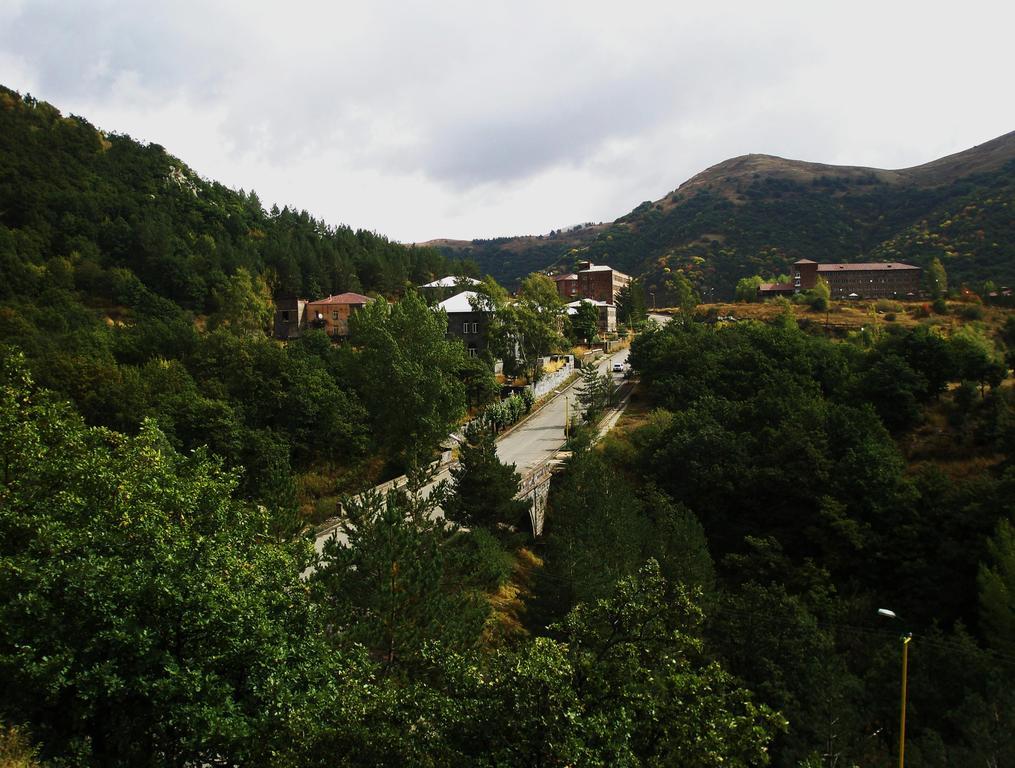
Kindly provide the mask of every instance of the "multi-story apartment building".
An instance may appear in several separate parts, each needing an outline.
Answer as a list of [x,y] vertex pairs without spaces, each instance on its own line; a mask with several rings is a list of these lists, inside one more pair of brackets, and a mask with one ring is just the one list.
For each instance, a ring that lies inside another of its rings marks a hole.
[[438,306],[446,312],[448,324],[447,339],[457,338],[462,341],[470,358],[481,355],[487,347],[487,329],[492,318],[493,312],[475,308],[474,304],[480,297],[475,291],[463,291],[441,302]]
[[567,302],[572,301],[578,294],[578,275],[575,273],[570,273],[554,276],[553,278],[556,284],[559,297]]
[[576,297],[601,301],[611,304],[615,303],[617,293],[631,282],[631,277],[606,265],[595,265],[586,260],[580,264],[581,268],[577,274],[577,292]]
[[863,298],[917,298],[921,293],[921,282],[922,270],[916,266],[895,262],[820,264],[808,259],[803,259],[794,263],[792,273],[794,293],[814,288],[819,277],[828,282],[832,299]]

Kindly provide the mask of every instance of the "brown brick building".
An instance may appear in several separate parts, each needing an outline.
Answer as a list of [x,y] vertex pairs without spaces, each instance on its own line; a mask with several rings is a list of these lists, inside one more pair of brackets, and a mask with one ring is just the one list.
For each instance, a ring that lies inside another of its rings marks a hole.
[[556,284],[558,295],[566,301],[572,301],[578,294],[578,275],[573,272],[568,274],[558,275],[553,278]]
[[897,299],[914,298],[921,295],[922,270],[917,266],[894,262],[820,264],[807,259],[803,259],[794,263],[792,272],[794,293],[814,288],[819,277],[828,282],[832,299],[863,298],[893,298]]
[[631,282],[631,277],[606,265],[595,265],[590,262],[581,262],[582,267],[577,274],[577,292],[576,297],[605,302],[609,304],[614,304],[617,293]]
[[306,308],[308,326],[323,328],[328,335],[334,338],[343,338],[349,336],[349,319],[353,313],[361,309],[373,299],[357,293],[349,292],[331,296],[324,299],[307,303]]

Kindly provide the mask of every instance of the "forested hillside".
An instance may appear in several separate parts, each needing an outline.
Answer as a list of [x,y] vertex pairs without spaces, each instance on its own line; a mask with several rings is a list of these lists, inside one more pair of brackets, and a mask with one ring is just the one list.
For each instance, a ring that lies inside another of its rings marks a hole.
[[42,283],[77,289],[92,302],[131,308],[129,284],[135,276],[147,290],[193,312],[208,313],[216,309],[215,295],[239,267],[263,278],[274,294],[314,298],[347,291],[399,294],[408,283],[420,284],[453,268],[435,249],[404,247],[372,232],[325,224],[305,212],[288,209],[265,211],[254,192],[237,192],[203,178],[156,144],[140,144],[126,136],[101,132],[80,117],[65,117],[54,107],[0,87],[0,262],[3,297],[33,295]]
[[978,288],[987,281],[1010,286],[1015,279],[1015,134],[1008,134],[983,145],[916,168],[894,171],[806,163],[762,155],[750,155],[725,161],[692,178],[662,200],[644,203],[608,226],[599,228],[592,243],[566,232],[554,251],[549,240],[533,245],[531,239],[480,241],[443,250],[450,254],[468,253],[487,271],[503,280],[516,279],[514,267],[543,259],[543,267],[572,268],[576,260],[588,258],[646,278],[646,287],[664,294],[673,273],[682,272],[704,297],[729,298],[740,277],[786,274],[791,263],[801,258],[823,261],[902,260],[925,267],[937,256],[955,283]]
[[[301,210],[264,210],[254,193],[237,192],[203,178],[158,146],[99,131],[82,118],[62,116],[54,106],[0,88],[0,342],[23,350],[37,382],[73,401],[88,422],[134,433],[147,417],[155,419],[178,449],[207,445],[231,467],[244,468],[243,495],[294,505],[293,471],[322,491],[368,484],[386,461],[401,462],[404,446],[380,445],[374,427],[385,418],[371,382],[359,374],[363,361],[349,349],[342,353],[311,332],[300,343],[282,347],[267,338],[274,296],[295,295],[311,298],[352,290],[397,297],[407,287],[462,268],[433,249],[400,246],[375,233],[327,225]],[[414,332],[433,334],[415,348],[436,350],[445,330],[429,325],[429,313],[412,304],[421,314],[410,323]],[[412,332],[399,337],[411,346]]]

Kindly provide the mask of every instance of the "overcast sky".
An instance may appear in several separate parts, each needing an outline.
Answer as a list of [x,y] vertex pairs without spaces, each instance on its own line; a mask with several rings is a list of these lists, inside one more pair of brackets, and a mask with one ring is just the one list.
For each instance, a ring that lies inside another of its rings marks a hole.
[[0,0],[0,83],[85,117],[102,129],[161,144],[201,174],[235,188],[255,189],[266,206],[290,204],[334,224],[372,229],[402,241],[541,233],[570,224],[615,219],[646,199],[658,199],[697,172],[729,157],[752,152],[830,163],[896,168],[918,164],[1015,130],[1015,2],[774,2],[568,2],[515,0],[327,2],[46,0]]

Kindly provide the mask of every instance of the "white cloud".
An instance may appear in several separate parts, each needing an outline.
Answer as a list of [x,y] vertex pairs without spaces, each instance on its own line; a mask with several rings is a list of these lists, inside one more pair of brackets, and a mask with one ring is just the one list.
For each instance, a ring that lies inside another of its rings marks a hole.
[[1015,103],[1006,97],[1012,65],[1007,38],[1015,13],[1002,4],[877,3],[727,2],[542,3],[531,0],[472,2],[206,3],[143,4],[114,0],[92,3],[48,0],[0,7],[0,71],[5,83],[88,118],[101,127],[162,144],[204,175],[235,187],[255,188],[264,202],[295,205],[331,222],[371,228],[402,240],[541,232],[574,222],[615,218],[645,199],[658,198],[707,165],[750,151],[818,161],[900,167],[933,159],[1015,128]]

